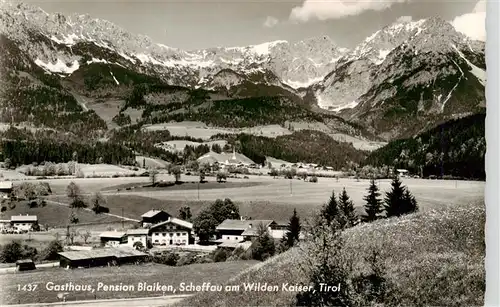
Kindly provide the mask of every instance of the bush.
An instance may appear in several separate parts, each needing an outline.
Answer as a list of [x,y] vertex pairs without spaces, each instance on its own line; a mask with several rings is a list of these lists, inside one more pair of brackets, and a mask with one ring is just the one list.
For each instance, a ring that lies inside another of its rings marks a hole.
[[179,258],[179,259],[177,262],[177,266],[182,266],[192,264],[196,262],[196,258],[197,258],[195,253],[188,253]]
[[222,248],[217,248],[213,254],[213,258],[214,262],[224,262],[227,260],[229,253],[226,249]]
[[179,259],[179,255],[175,253],[169,252],[160,256],[156,256],[153,258],[153,262],[161,264],[163,264],[171,266],[176,266]]
[[44,260],[57,260],[60,258],[59,257],[58,253],[63,251],[63,246],[61,242],[57,240],[55,240],[50,242],[48,246],[42,251],[41,255],[41,259]]
[[318,180],[317,176],[312,176],[309,180],[310,182],[317,183],[318,181]]

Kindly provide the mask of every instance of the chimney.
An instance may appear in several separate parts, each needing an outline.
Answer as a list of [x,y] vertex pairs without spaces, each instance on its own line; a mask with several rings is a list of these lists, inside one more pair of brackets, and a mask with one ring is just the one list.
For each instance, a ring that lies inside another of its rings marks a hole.
[[252,228],[252,224],[250,222],[249,227],[250,228]]

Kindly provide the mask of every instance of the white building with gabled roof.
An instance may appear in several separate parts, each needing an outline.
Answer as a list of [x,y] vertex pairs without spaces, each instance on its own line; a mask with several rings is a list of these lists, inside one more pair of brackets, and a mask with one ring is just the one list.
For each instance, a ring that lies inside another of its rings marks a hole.
[[167,221],[163,222],[154,225],[150,227],[149,231],[151,237],[151,241],[153,245],[163,245],[167,246],[172,245],[188,245],[193,242],[192,238],[193,224],[189,222],[176,218],[171,218]]
[[38,225],[38,217],[35,215],[31,215],[25,214],[27,215],[17,215],[11,216],[10,223],[12,227],[19,230],[26,231],[32,230],[34,226]]

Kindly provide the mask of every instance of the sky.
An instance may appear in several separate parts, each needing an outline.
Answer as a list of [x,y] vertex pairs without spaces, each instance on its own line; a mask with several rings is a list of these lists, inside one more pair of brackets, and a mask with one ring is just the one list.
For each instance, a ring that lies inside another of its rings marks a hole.
[[149,1],[127,0],[109,0],[105,1],[91,0],[68,0],[57,2],[50,0],[25,0],[24,2],[40,7],[50,13],[59,12],[65,14],[88,14],[96,18],[108,20],[135,34],[143,34],[152,38],[155,42],[178,48],[189,50],[221,46],[243,46],[257,44],[275,40],[286,40],[294,42],[313,37],[327,35],[340,47],[353,48],[367,37],[384,26],[395,22],[402,17],[406,20],[416,20],[433,16],[439,16],[453,23],[458,30],[476,39],[485,39],[484,21],[486,8],[484,0],[457,0],[315,0],[161,0]]

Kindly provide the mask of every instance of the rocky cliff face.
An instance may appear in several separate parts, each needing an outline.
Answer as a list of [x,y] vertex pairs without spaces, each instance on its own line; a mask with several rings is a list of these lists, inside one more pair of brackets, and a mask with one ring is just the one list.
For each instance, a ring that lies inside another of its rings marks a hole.
[[132,34],[106,20],[94,19],[87,15],[73,15],[49,14],[40,9],[23,4],[15,5],[0,2],[0,32],[4,51],[0,58],[3,65],[2,77],[9,75],[11,84],[15,81],[12,76],[20,71],[31,76],[30,80],[47,85],[57,79],[64,85],[70,84],[70,90],[84,91],[84,95],[107,97],[123,96],[135,83],[158,82],[195,89],[199,88],[221,91],[231,97],[286,96],[299,103],[320,107],[364,126],[387,139],[411,134],[443,120],[475,112],[484,106],[485,64],[484,43],[470,40],[459,33],[447,22],[437,17],[416,21],[395,23],[375,32],[353,50],[337,47],[329,37],[317,37],[298,42],[277,41],[243,47],[224,47],[186,51],[155,43],[146,36]]

